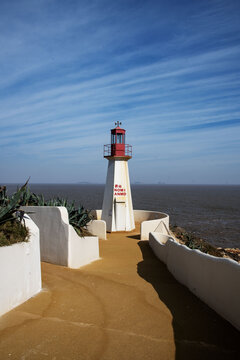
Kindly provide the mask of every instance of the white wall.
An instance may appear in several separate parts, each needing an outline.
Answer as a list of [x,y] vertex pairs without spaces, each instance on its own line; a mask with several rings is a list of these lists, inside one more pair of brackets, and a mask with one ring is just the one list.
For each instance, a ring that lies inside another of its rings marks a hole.
[[94,236],[84,238],[77,235],[73,227],[69,223],[68,213],[66,207],[42,206],[28,206],[21,208],[26,211],[40,229],[40,238],[41,260],[51,263],[67,266],[71,268],[77,268],[90,262],[99,259],[99,250],[98,237]]
[[95,260],[99,259],[99,246],[98,237],[94,236],[80,237],[78,235],[74,229],[70,224],[69,227],[69,240],[68,242],[69,246],[68,263],[68,267],[75,269],[90,263]]
[[87,225],[87,229],[91,234],[99,237],[100,239],[105,240],[107,239],[106,234],[106,222],[102,220],[91,220]]
[[192,292],[233,325],[240,330],[240,264],[230,259],[215,257],[201,252],[197,250],[193,250],[176,242],[169,236],[158,233],[150,233],[149,240],[149,244],[158,258],[166,264],[168,269],[178,281],[188,287]]
[[41,290],[41,276],[40,257],[39,234],[39,229],[30,218],[26,216],[25,222],[30,231],[30,237],[29,242],[17,243],[10,246],[0,247],[0,316],[17,306],[21,304],[36,294]]
[[44,261],[56,264],[68,266],[68,231],[69,233],[68,224],[68,213],[65,207],[39,206],[25,206],[21,208],[26,211],[40,229],[40,240],[41,260]]
[[167,214],[160,212],[154,211],[138,210],[134,210],[134,217],[136,222],[140,222],[141,224],[141,240],[148,240],[149,238],[149,233],[152,232],[160,232],[164,234],[169,234],[169,217]]

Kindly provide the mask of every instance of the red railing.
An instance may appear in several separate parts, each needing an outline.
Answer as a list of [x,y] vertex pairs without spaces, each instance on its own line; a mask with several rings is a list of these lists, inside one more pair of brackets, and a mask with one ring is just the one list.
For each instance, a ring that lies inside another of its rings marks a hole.
[[[104,145],[104,156],[113,156],[112,153],[112,144],[108,144]],[[125,145],[125,155],[123,156],[131,156],[132,158],[132,145],[126,144]]]

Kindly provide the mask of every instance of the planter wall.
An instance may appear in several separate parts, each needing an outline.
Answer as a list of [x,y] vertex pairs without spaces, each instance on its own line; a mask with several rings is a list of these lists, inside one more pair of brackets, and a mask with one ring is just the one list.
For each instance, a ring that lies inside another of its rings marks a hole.
[[0,247],[0,316],[17,306],[21,304],[41,291],[41,275],[40,256],[39,233],[39,229],[30,218],[26,216],[25,222],[30,231],[30,238],[28,242],[17,243],[10,246]]
[[87,230],[92,234],[99,237],[99,239],[105,240],[107,239],[106,232],[106,222],[103,220],[101,220],[101,212],[99,218],[99,213],[97,213],[101,210],[92,210],[91,213],[91,215],[96,219],[91,221],[87,224]]
[[41,260],[44,261],[55,264],[62,265],[72,268],[78,268],[95,260],[99,259],[99,250],[98,237],[94,236],[80,237],[69,223],[68,213],[66,207],[40,206],[28,206],[21,208],[26,211],[40,229],[40,238]]
[[157,257],[166,264],[168,269],[178,281],[186,286],[192,292],[234,326],[240,330],[240,264],[230,259],[215,257],[201,252],[197,250],[193,250],[176,242],[169,236],[157,233],[151,233],[149,239],[149,244]]

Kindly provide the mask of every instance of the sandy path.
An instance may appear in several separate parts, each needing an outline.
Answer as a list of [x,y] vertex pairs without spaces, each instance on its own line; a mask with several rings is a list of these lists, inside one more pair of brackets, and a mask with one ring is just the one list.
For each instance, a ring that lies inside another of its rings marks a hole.
[[237,359],[240,336],[238,331],[217,315],[194,296],[185,288],[176,282],[164,265],[155,258],[148,246],[148,242],[139,242],[138,232],[110,234],[107,241],[100,241],[100,252],[102,259],[78,270],[42,263],[43,292],[4,316],[0,320],[0,359],[53,359],[107,359],[111,360],[152,359],[164,360],[169,359]]

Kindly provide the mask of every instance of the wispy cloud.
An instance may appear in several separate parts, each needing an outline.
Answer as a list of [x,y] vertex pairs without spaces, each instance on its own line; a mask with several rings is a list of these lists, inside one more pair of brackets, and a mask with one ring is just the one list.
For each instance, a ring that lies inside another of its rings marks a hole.
[[[84,154],[85,172],[93,173],[88,169],[98,165],[103,143],[109,142],[109,128],[113,126],[115,120],[121,120],[127,129],[129,142],[133,143],[136,162],[139,168],[134,170],[140,173],[141,157],[151,162],[160,153],[159,162],[168,161],[173,165],[190,158],[198,163],[207,178],[207,172],[202,161],[207,148],[217,162],[217,157],[224,159],[223,178],[227,170],[232,176],[232,182],[237,182],[235,169],[229,165],[236,152],[240,135],[240,102],[239,23],[236,16],[240,7],[235,1],[205,1],[167,4],[163,1],[145,3],[81,1],[73,1],[70,5],[64,1],[37,1],[23,0],[10,2],[2,1],[0,5],[0,45],[1,49],[0,66],[0,141],[5,169],[3,180],[8,179],[7,168],[15,164],[19,157],[28,159],[21,173],[32,171],[27,166],[36,167],[34,181],[47,181],[47,170],[44,175],[37,172],[38,161],[49,164],[50,159],[63,159],[65,165],[78,162]],[[69,171],[69,181],[74,181],[75,172]],[[59,161],[52,162],[51,167],[59,167]],[[227,141],[223,133],[227,131],[229,135]],[[48,181],[55,181],[52,174]],[[236,142],[233,148],[232,143],[233,137]],[[106,177],[101,172],[102,180]],[[194,136],[193,142],[189,136]]]
[[216,121],[205,123],[197,124],[193,125],[185,126],[172,130],[172,131],[177,132],[191,131],[195,130],[195,131],[203,129],[212,129],[223,128],[235,126],[234,127],[240,126],[240,119],[228,119],[230,120]]

